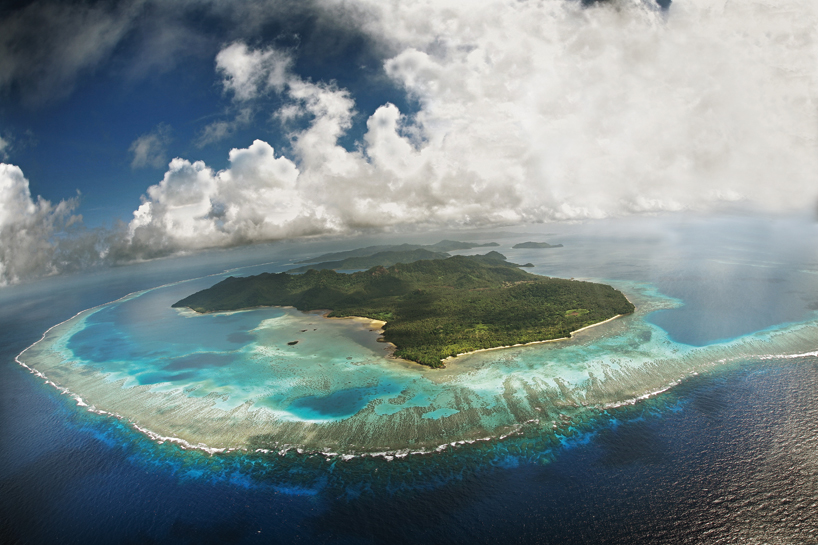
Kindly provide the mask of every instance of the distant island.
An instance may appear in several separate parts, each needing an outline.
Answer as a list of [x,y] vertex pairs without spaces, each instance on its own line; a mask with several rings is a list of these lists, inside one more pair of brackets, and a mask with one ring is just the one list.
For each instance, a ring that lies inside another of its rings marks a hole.
[[559,248],[564,246],[561,244],[552,245],[548,243],[544,242],[524,242],[522,243],[518,243],[511,247],[514,249],[530,249],[553,248]]
[[425,250],[430,252],[445,253],[457,250],[467,250],[475,248],[494,247],[500,246],[497,242],[481,243],[476,243],[447,240],[443,240],[439,242],[431,245],[406,244],[394,245],[384,245],[372,246],[345,251],[325,254],[296,262],[297,264],[316,263],[335,261],[340,261],[350,258],[371,256],[375,254],[387,252],[408,252],[416,250]]
[[436,368],[444,366],[442,359],[479,350],[564,338],[574,331],[634,311],[634,306],[618,291],[608,285],[538,276],[521,270],[498,252],[492,251],[485,255],[465,256],[401,263],[388,267],[378,266],[351,275],[328,270],[307,270],[304,274],[268,273],[247,277],[229,277],[215,285],[178,301],[173,307],[186,307],[200,313],[230,311],[265,306],[291,306],[303,311],[329,309],[328,317],[364,317],[385,322],[383,339],[396,345],[395,356]]
[[319,270],[329,269],[336,270],[344,270],[367,269],[378,266],[388,267],[400,263],[408,263],[423,260],[445,259],[452,256],[444,252],[436,252],[425,249],[415,249],[402,251],[388,250],[365,256],[354,256],[335,261],[326,261],[307,265],[289,270],[288,273],[302,273],[312,269]]

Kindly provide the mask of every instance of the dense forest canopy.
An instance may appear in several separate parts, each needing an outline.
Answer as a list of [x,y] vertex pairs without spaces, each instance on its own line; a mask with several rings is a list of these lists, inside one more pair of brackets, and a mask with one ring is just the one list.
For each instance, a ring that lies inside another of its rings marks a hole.
[[273,305],[292,306],[300,310],[330,309],[331,317],[362,316],[385,321],[384,338],[396,346],[395,356],[433,367],[443,367],[443,358],[482,349],[568,337],[572,331],[619,315],[633,312],[634,307],[620,292],[608,285],[538,276],[521,270],[496,251],[480,256],[454,256],[449,258],[400,263],[387,268],[380,266],[351,274],[338,273],[332,270],[309,270],[303,274],[267,273],[249,277],[229,277],[210,288],[194,294],[174,304],[202,313],[234,310]]
[[308,264],[298,268],[288,270],[287,273],[302,273],[311,269],[324,270],[322,269],[345,270],[367,269],[378,266],[388,267],[400,263],[408,263],[421,260],[447,259],[451,255],[444,252],[435,252],[424,249],[416,249],[407,251],[385,251],[366,256],[352,256],[339,260]]

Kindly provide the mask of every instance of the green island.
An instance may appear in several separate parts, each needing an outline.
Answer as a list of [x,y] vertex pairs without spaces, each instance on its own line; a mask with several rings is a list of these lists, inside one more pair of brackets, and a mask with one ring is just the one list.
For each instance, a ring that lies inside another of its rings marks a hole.
[[347,257],[341,260],[313,263],[287,271],[287,273],[302,273],[312,269],[321,270],[328,269],[339,270],[368,269],[377,266],[387,267],[400,263],[406,263],[423,260],[447,259],[451,255],[444,252],[435,252],[424,249],[416,249],[405,251],[383,251],[371,255]]
[[523,271],[499,253],[492,251],[485,255],[461,256],[396,264],[389,267],[378,266],[348,275],[328,269],[307,271],[303,274],[268,273],[247,277],[229,277],[215,285],[178,301],[173,307],[186,307],[200,313],[232,311],[263,306],[291,306],[303,311],[328,310],[328,317],[364,317],[385,322],[383,339],[395,345],[395,356],[435,368],[443,367],[445,358],[479,350],[565,338],[573,331],[634,311],[634,307],[622,293],[608,285],[540,276]]

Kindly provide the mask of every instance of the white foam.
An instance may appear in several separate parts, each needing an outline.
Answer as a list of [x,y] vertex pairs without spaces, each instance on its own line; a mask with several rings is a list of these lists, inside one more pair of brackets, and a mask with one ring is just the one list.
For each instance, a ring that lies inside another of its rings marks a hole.
[[[410,401],[424,393],[424,407],[445,407],[450,399],[451,386],[468,388],[487,409],[503,404],[500,398],[506,387],[506,381],[512,378],[512,385],[516,387],[517,382],[537,387],[548,380],[558,380],[572,388],[581,388],[591,369],[598,377],[597,369],[608,367],[618,370],[629,367],[636,369],[644,362],[650,363],[653,357],[675,357],[666,349],[659,346],[659,336],[654,334],[654,340],[645,350],[646,355],[633,356],[633,361],[627,356],[598,360],[577,360],[576,364],[538,363],[536,359],[520,363],[515,360],[507,366],[475,366],[469,369],[464,365],[461,371],[449,370],[448,374],[400,368],[387,363],[375,369],[379,377],[397,377],[394,382],[408,389],[415,388],[409,397]],[[676,346],[673,353],[682,358],[692,355],[697,358],[695,365],[689,365],[689,374],[675,375],[685,367],[672,372],[677,378],[643,394],[601,405],[595,405],[593,401],[578,401],[576,406],[609,409],[635,404],[666,392],[681,383],[686,377],[699,374],[696,370],[739,360],[793,359],[818,356],[818,350],[797,353],[761,356],[748,355],[757,340],[770,351],[785,351],[788,346],[804,348],[804,341],[799,344],[771,343],[779,335],[808,330],[815,323],[805,323],[796,327],[792,324],[771,329],[718,345],[699,348]],[[402,459],[410,455],[430,454],[478,441],[502,440],[523,433],[524,426],[539,426],[540,420],[529,416],[525,421],[491,430],[489,436],[477,439],[460,439],[453,434],[452,440],[438,446],[413,450],[403,449],[390,450],[379,448],[377,452],[339,452],[347,449],[335,447],[316,448],[311,445],[298,444],[301,438],[296,438],[294,444],[275,444],[269,449],[255,449],[260,454],[275,452],[283,456],[292,449],[302,456],[322,455],[327,458],[339,458],[345,461],[358,457],[380,457],[387,461]],[[166,433],[157,433],[150,428],[151,417],[124,417],[114,411],[105,411],[94,406],[92,392],[88,401],[52,380],[43,373],[29,366],[21,359],[29,349],[46,339],[55,328],[84,315],[89,315],[104,304],[78,313],[71,318],[48,329],[39,340],[18,354],[16,361],[62,394],[71,396],[79,406],[93,413],[127,420],[134,429],[160,444],[173,443],[183,450],[194,449],[215,454],[247,449],[241,447],[212,445],[206,442],[194,442]],[[312,425],[321,425],[334,420],[309,420],[295,416],[288,412],[256,405],[252,411],[262,409],[275,420],[296,421]],[[131,294],[111,302],[116,303],[162,287],[182,283],[177,282]],[[298,386],[297,380],[284,377],[279,385],[292,389]],[[565,355],[569,349],[581,356],[583,347],[579,345],[558,350]],[[419,405],[406,402],[396,412]],[[539,358],[556,354],[557,350],[539,353]],[[344,372],[351,376],[359,370],[350,368]],[[391,414],[376,414],[380,418],[390,418]],[[662,376],[666,381],[670,372],[664,371]],[[224,439],[214,439],[212,443],[221,443]],[[706,360],[707,354],[712,354],[714,359]],[[540,413],[542,407],[533,407]],[[334,389],[337,384],[325,388]],[[268,421],[266,416],[258,419]],[[157,384],[153,390],[161,389]]]
[[757,359],[765,360],[782,359],[795,359],[807,357],[818,357],[818,350],[814,351],[795,354],[785,354],[775,355],[761,356]]

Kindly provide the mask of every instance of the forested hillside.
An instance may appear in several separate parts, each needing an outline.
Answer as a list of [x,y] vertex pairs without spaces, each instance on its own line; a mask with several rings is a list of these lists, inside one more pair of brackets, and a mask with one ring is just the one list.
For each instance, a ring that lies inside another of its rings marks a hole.
[[267,273],[244,278],[230,277],[208,289],[196,293],[176,303],[173,307],[188,307],[198,312],[228,311],[269,305],[292,306],[301,310],[330,309],[330,316],[362,316],[385,321],[384,338],[397,346],[396,356],[434,367],[442,367],[441,360],[449,356],[481,349],[566,337],[573,331],[618,315],[633,312],[634,307],[620,292],[607,285],[539,276],[524,272],[495,251],[482,256],[461,256],[374,268],[351,274],[338,273],[331,270],[311,270],[301,275]]

